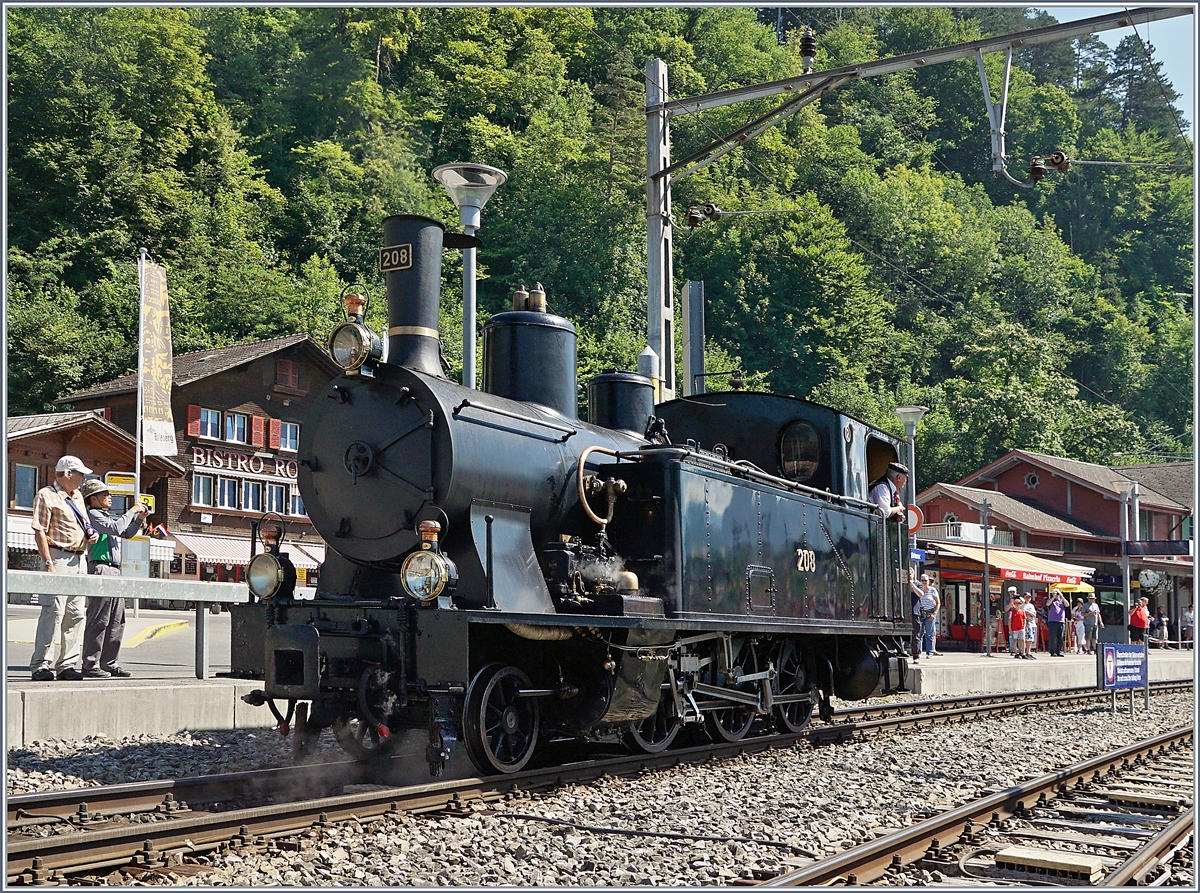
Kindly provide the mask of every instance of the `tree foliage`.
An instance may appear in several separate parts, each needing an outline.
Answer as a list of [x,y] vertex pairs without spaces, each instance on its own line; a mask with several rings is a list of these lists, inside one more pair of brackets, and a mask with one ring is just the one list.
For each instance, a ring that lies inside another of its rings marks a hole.
[[[818,31],[817,69],[835,67],[1053,23],[1049,14],[1025,8],[872,8],[582,7],[13,8],[8,15],[9,397],[12,412],[43,411],[64,393],[120,374],[134,365],[137,252],[142,246],[168,267],[176,347],[184,351],[305,330],[322,340],[341,316],[336,298],[352,282],[374,295],[368,322],[384,324],[377,254],[381,218],[393,213],[422,213],[457,225],[456,210],[428,172],[439,163],[466,160],[498,165],[510,176],[485,209],[479,258],[479,321],[506,307],[516,286],[543,283],[553,309],[579,326],[580,381],[606,368],[633,368],[645,338],[645,65],[652,58],[667,62],[673,99],[800,74],[799,27]],[[1130,37],[1113,51],[1093,37],[1015,52],[1006,125],[1011,170],[1057,149],[1076,159],[1122,163],[1051,174],[1033,191],[990,175],[990,134],[975,60],[918,68],[845,86],[675,185],[675,282],[700,278],[706,285],[709,370],[741,369],[758,386],[816,399],[900,434],[892,406],[920,402],[933,408],[918,432],[921,482],[954,480],[1014,446],[1095,461],[1191,450],[1193,189],[1190,168],[1134,165],[1191,162],[1191,141],[1153,50]],[[673,155],[681,158],[780,104],[779,97],[672,118]],[[442,328],[451,375],[461,374],[461,261],[448,250],[443,269]],[[711,202],[731,213],[692,231],[680,225],[686,207]],[[984,60],[996,100],[1003,74],[1003,54]]]

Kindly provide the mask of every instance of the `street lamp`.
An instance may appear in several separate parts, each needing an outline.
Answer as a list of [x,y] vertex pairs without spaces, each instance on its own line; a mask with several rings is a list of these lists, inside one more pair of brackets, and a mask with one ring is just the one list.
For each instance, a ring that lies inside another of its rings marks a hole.
[[[500,169],[486,165],[470,163],[453,163],[440,165],[432,170],[432,176],[445,187],[459,212],[459,221],[466,234],[474,236],[479,227],[482,209],[497,188],[506,182],[507,174]],[[474,248],[466,248],[463,253],[463,386],[475,389],[475,365],[476,257]]]
[[1128,551],[1128,545],[1130,537],[1130,503],[1136,501],[1140,495],[1140,490],[1138,481],[1125,478],[1113,482],[1121,494],[1121,506],[1120,529],[1122,545],[1122,577],[1123,609],[1128,619],[1131,603],[1130,561]]
[[915,459],[915,432],[920,421],[930,408],[923,406],[902,406],[894,408],[894,412],[905,427],[909,448],[909,463],[908,494],[907,505],[915,504],[915,490],[917,469]]

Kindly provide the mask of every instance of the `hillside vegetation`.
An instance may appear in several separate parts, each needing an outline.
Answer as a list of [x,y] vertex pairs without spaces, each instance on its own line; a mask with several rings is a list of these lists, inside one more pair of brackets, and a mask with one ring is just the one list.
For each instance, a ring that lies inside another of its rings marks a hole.
[[[177,352],[302,331],[323,341],[341,316],[337,295],[352,282],[371,294],[370,322],[384,322],[383,289],[377,269],[382,216],[423,213],[457,225],[457,213],[429,170],[448,160],[489,163],[510,175],[484,212],[479,287],[481,317],[504,309],[518,284],[544,283],[552,308],[580,328],[581,381],[607,366],[632,368],[645,339],[644,66],[651,57],[668,62],[673,98],[800,74],[798,35],[776,33],[776,12],[736,8],[191,8],[13,8],[8,11],[9,408],[15,414],[45,411],[64,393],[129,371],[136,361],[137,248],[144,245],[168,270]],[[710,370],[745,369],[753,385],[819,400],[900,434],[892,406],[916,402],[932,407],[918,434],[920,485],[955,479],[1013,447],[1114,464],[1191,452],[1192,148],[1170,84],[1136,38],[1113,50],[1092,38],[1019,52],[1014,61],[1007,122],[1010,168],[1020,179],[1031,155],[1061,150],[1074,159],[1177,164],[1182,167],[1084,166],[1021,190],[990,173],[987,119],[974,58],[844,87],[673,187],[676,222],[689,206],[712,202],[727,211],[780,211],[726,217],[676,234],[675,278],[705,281]],[[779,19],[817,29],[819,69],[912,52],[1054,22],[1023,9],[802,9]],[[674,119],[673,152],[678,159],[779,104],[779,98]],[[461,265],[456,252],[446,252],[442,330],[450,363],[461,363]],[[997,100],[1004,55],[985,58]]]

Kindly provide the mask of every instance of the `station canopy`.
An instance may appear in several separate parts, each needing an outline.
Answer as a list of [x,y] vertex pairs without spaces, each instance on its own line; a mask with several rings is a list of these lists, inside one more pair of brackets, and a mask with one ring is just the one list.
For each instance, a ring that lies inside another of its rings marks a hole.
[[[1080,585],[1083,577],[1092,575],[1094,568],[1052,561],[1025,552],[991,549],[986,557],[989,566],[998,570],[1002,579],[1038,583]],[[985,561],[984,549],[955,544],[951,545],[939,544],[939,548],[981,564]]]

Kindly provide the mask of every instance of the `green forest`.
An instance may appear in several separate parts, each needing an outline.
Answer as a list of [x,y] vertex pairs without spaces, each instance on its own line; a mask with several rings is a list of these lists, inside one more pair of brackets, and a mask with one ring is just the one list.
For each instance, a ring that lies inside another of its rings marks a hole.
[[[457,211],[429,171],[444,162],[468,161],[500,166],[509,178],[484,211],[478,255],[480,319],[506,308],[517,285],[543,282],[551,308],[579,327],[580,382],[606,367],[634,368],[646,336],[645,64],[654,57],[668,63],[672,99],[802,74],[800,27],[815,30],[818,71],[1055,23],[1051,16],[1020,8],[389,8],[12,8],[8,9],[8,395],[10,415],[50,411],[65,393],[130,371],[136,363],[137,251],[142,246],[167,268],[176,353],[305,331],[323,343],[343,316],[338,297],[347,285],[361,282],[372,298],[368,319],[377,329],[386,315],[377,258],[384,215],[420,212],[457,227]],[[920,487],[958,478],[1014,447],[1113,465],[1191,454],[1193,189],[1191,133],[1151,47],[1132,36],[1113,49],[1093,36],[1014,53],[1006,126],[1010,171],[1023,180],[1032,155],[1115,162],[1048,173],[1035,188],[1019,189],[991,172],[988,120],[975,58],[862,81],[842,88],[673,186],[676,288],[689,278],[705,282],[709,370],[743,369],[752,387],[809,397],[901,435],[896,404],[931,406],[918,432]],[[779,105],[778,97],[675,118],[673,155],[678,159]],[[448,359],[461,367],[461,259],[445,253],[442,330]],[[735,213],[689,230],[686,208],[707,203]],[[984,57],[995,101],[1003,80],[1004,54]]]

